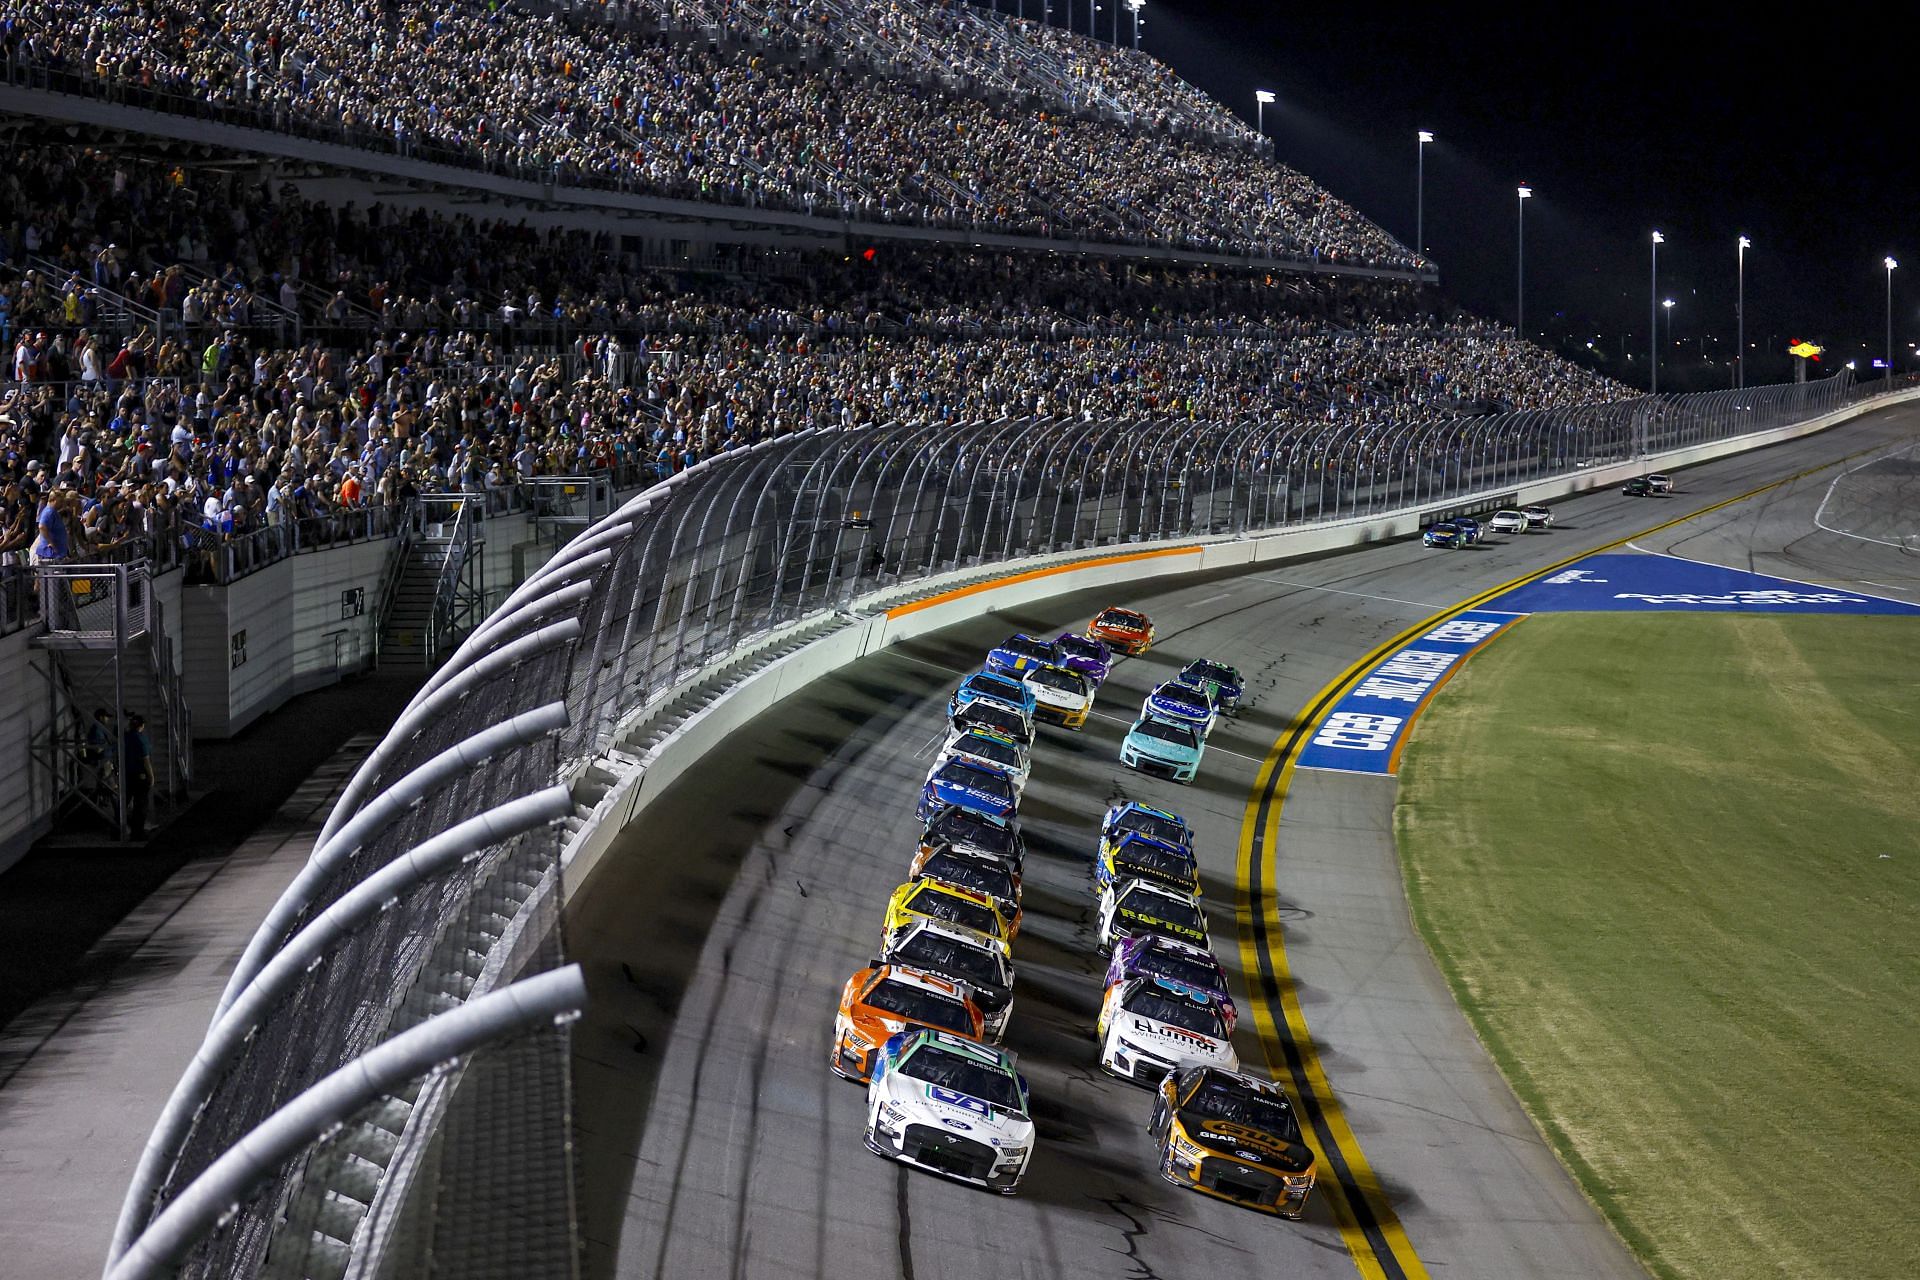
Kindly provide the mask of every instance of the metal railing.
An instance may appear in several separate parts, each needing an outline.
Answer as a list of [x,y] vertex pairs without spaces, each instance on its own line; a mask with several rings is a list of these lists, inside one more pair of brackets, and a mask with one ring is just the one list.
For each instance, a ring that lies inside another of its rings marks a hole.
[[[508,926],[539,893],[492,903],[485,937],[473,902],[481,874],[462,874],[444,909],[395,886],[442,873],[456,853],[477,869],[526,846],[533,826],[572,809],[562,783],[613,749],[625,722],[713,663],[780,628],[821,617],[880,587],[892,589],[962,567],[1143,540],[1233,536],[1393,512],[1472,507],[1534,481],[1798,423],[1848,405],[1855,389],[1844,376],[1815,384],[1635,400],[1580,409],[1307,429],[1267,423],[1027,418],[802,432],[710,459],[651,487],[592,524],[503,601],[433,676],[347,785],[307,866],[261,925],[232,977],[207,1045],[170,1102],[129,1192],[115,1248],[115,1280],[157,1274],[130,1263],[157,1222],[186,1275],[257,1275],[229,1246],[243,1238],[255,1252],[310,1249],[331,1184],[325,1139],[262,1174],[268,1188],[225,1217],[210,1211],[184,1227],[174,1206],[206,1199],[195,1187],[244,1138],[311,1089],[320,1074],[377,1049],[437,970],[384,931],[408,930],[489,973]],[[461,1182],[463,1221],[442,1223],[436,1250],[464,1249],[487,1228],[492,1195],[542,1250],[571,1248],[571,1162],[541,1157],[440,1172]],[[359,1172],[352,1221],[409,1222],[431,1209],[395,1171],[444,1148],[445,1131],[409,1121],[383,1170]],[[552,1088],[493,1093],[479,1128],[561,1144],[569,1128],[565,1067],[543,1058]],[[392,1241],[418,1235],[377,1226],[346,1235],[335,1263],[359,1275],[390,1274]],[[557,881],[557,842],[547,832],[544,858],[522,866],[515,883]],[[551,911],[521,934],[554,924]]]

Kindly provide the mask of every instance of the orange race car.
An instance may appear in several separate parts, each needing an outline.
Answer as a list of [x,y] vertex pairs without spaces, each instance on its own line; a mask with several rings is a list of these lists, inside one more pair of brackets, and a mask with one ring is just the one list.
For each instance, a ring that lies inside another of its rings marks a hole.
[[984,1018],[965,986],[927,973],[893,965],[881,965],[857,971],[845,984],[835,1021],[830,1067],[839,1077],[867,1082],[877,1051],[891,1036],[916,1027],[928,1027],[978,1040],[982,1039]]
[[1120,607],[1109,607],[1095,617],[1086,630],[1087,636],[1104,642],[1115,651],[1137,657],[1151,648],[1154,637],[1154,627],[1150,618],[1140,612]]

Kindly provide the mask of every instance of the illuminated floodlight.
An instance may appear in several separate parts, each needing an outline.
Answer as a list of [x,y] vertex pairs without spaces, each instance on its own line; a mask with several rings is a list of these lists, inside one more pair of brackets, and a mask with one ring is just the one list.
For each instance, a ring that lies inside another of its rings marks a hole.
[[1657,245],[1666,242],[1663,235],[1660,231],[1656,230],[1652,232],[1652,243]]
[[1434,140],[1434,136],[1432,132],[1424,130],[1419,130],[1417,137],[1417,141],[1422,144],[1432,143]]
[[1523,200],[1532,197],[1533,193],[1530,185],[1522,185],[1517,188],[1519,198]]
[[1899,264],[1893,257],[1889,256],[1883,259],[1883,264],[1886,270],[1891,271],[1897,268]]
[[1747,236],[1741,235],[1738,239],[1738,248],[1742,250],[1752,247],[1752,242]]
[[1261,105],[1271,104],[1276,100],[1273,92],[1265,90],[1256,90],[1255,94],[1257,103]]
[[1662,306],[1669,309],[1675,305],[1675,301],[1670,298],[1663,300]]

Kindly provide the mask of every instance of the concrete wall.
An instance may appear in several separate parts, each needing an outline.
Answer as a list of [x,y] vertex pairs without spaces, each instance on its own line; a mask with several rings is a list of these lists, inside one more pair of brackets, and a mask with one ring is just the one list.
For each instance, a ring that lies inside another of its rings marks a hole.
[[[885,646],[996,610],[1096,587],[1291,559],[1413,535],[1421,529],[1424,510],[1408,510],[1313,527],[1242,538],[1195,539],[1180,543],[1142,543],[1100,554],[1083,552],[1031,557],[995,566],[994,577],[970,583],[978,569],[946,575],[854,602],[852,624],[831,632],[754,672],[685,722],[641,760],[601,761],[619,777],[568,843],[564,866],[569,895],[580,893],[617,834],[665,790],[752,718],[806,685]],[[1917,389],[1858,405],[1800,424],[1749,437],[1707,444],[1480,495],[1523,505],[1615,485],[1651,470],[1672,470],[1806,436],[1875,410],[1920,398]],[[632,712],[613,735],[618,741],[673,701],[677,692],[706,678],[705,670]],[[750,648],[772,647],[813,620],[803,620],[755,642]],[[1450,510],[1476,510],[1475,495],[1448,501]]]

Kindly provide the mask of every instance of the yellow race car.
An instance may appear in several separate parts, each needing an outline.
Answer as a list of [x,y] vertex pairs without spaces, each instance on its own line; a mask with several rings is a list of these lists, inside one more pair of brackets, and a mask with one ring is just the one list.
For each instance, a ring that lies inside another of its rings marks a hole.
[[1161,1176],[1174,1184],[1265,1212],[1298,1220],[1302,1216],[1316,1179],[1314,1152],[1305,1144],[1290,1101],[1277,1085],[1216,1065],[1193,1065],[1168,1072],[1159,1086],[1148,1131],[1158,1144]]
[[1010,942],[1012,929],[1009,920],[985,895],[932,880],[917,880],[898,886],[889,900],[882,932],[883,942],[916,917],[925,917],[948,922],[1003,944]]

